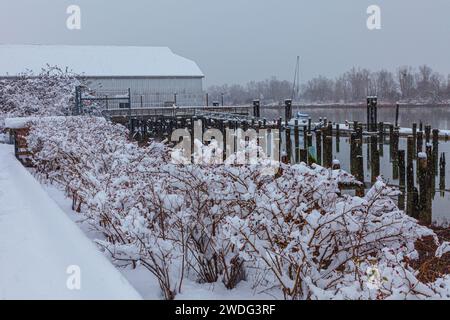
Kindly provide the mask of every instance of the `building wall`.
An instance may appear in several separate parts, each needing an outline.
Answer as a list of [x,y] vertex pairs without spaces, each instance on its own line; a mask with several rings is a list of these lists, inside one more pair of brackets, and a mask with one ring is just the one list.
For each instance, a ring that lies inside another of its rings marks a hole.
[[163,106],[174,102],[176,94],[177,105],[181,106],[185,105],[201,105],[204,103],[202,78],[186,77],[174,78],[170,77],[152,78],[137,77],[95,78],[90,77],[89,80],[89,86],[92,90],[96,91],[97,95],[105,95],[112,96],[127,93],[128,89],[131,88],[132,104],[133,107],[138,107],[141,105],[144,107],[152,107]]

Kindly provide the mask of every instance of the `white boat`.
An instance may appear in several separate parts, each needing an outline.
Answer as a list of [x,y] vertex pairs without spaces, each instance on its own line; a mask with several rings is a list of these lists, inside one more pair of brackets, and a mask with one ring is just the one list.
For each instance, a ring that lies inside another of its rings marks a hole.
[[297,112],[296,116],[289,121],[288,124],[291,127],[295,126],[296,122],[297,122],[299,127],[307,126],[309,121],[310,117],[308,114],[304,114],[299,112]]

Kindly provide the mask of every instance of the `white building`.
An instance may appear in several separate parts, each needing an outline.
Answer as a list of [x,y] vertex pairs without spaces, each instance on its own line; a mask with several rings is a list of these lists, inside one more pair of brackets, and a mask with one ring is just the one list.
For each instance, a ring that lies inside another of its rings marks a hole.
[[89,81],[89,87],[101,96],[113,96],[127,93],[128,89],[131,89],[133,107],[161,106],[173,103],[176,98],[177,105],[200,105],[204,104],[202,82],[204,75],[195,62],[175,54],[167,47],[108,46],[39,45],[0,45],[0,78],[14,77],[28,70],[38,75],[47,65],[55,66],[81,75]]

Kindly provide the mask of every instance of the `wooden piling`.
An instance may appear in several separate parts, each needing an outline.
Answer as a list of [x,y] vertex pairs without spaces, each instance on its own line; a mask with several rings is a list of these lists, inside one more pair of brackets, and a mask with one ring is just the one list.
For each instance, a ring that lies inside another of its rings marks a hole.
[[300,152],[300,162],[302,162],[306,164],[307,164],[307,161],[308,153],[306,149],[301,149]]
[[307,126],[303,126],[303,149],[307,150],[308,148],[307,133]]
[[356,174],[356,155],[357,157],[356,150],[356,146],[357,134],[354,132],[352,132],[350,138],[350,172],[353,176],[354,175]]
[[414,202],[414,193],[413,195],[415,185],[414,184],[414,168],[415,148],[415,144],[414,137],[410,135],[407,138],[407,150],[406,173],[406,182],[407,188],[406,199],[407,203],[406,208],[406,213],[410,216],[415,216],[414,207],[415,209]]
[[[365,192],[364,191],[365,187],[364,186],[364,173],[363,158],[362,153],[361,155],[357,155],[356,160],[357,173],[355,176],[357,179],[359,181],[363,184],[357,188],[356,191],[356,196],[363,197]],[[358,149],[362,149],[362,145],[360,141],[358,139],[357,142],[357,147]]]
[[317,131],[316,129],[316,160],[318,165],[322,165],[322,132],[319,128]]
[[445,197],[445,193],[446,183],[445,179],[446,173],[445,174],[446,164],[445,153],[442,153],[440,158],[439,165],[439,171],[440,177],[439,188],[441,191],[441,196],[444,197]]
[[371,135],[370,138],[370,159],[371,175],[371,179],[372,183],[375,183],[378,176],[379,177],[380,175],[380,161],[378,149],[378,139],[376,135]]
[[417,131],[417,139],[416,150],[415,154],[416,156],[423,151],[423,131],[419,131],[418,133]]
[[285,117],[286,125],[288,125],[288,123],[292,117],[292,100],[290,99],[286,99],[285,102]]
[[292,158],[292,150],[291,131],[289,127],[290,126],[286,126],[285,131],[285,137],[286,149],[287,163],[290,163]]
[[294,136],[295,148],[294,146],[295,154],[295,163],[297,163],[300,161],[300,157],[299,152],[300,147],[299,130],[298,121],[296,118],[294,126]]
[[395,122],[395,128],[399,128],[399,112],[400,106],[397,102],[396,107]]
[[399,175],[399,187],[401,194],[399,195],[398,202],[398,206],[400,210],[405,210],[405,192],[406,180],[405,159],[405,151],[403,150],[399,150],[398,155]]
[[430,143],[431,137],[431,127],[430,125],[426,125],[425,128],[425,139],[426,143]]
[[331,168],[332,166],[332,136],[325,136],[324,139],[324,144],[323,149],[324,153],[323,158],[323,166],[327,168]]
[[419,214],[419,218],[421,222],[428,225],[431,224],[431,210],[429,198],[430,200],[430,194],[428,178],[428,161],[426,153],[420,153],[418,156],[418,160],[419,174],[418,178],[420,191],[419,198],[419,209],[418,207]]
[[433,129],[432,132],[432,154],[433,160],[432,158],[433,168],[433,172],[435,177],[439,176],[438,175],[439,161],[439,130],[437,129]]
[[392,159],[397,160],[398,158],[399,140],[399,131],[397,127],[393,132],[392,150]]

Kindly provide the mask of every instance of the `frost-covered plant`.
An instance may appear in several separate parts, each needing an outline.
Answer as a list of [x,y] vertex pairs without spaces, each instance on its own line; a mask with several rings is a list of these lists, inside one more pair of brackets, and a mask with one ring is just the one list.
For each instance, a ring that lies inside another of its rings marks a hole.
[[264,163],[242,165],[230,164],[224,165],[206,161],[196,165],[184,165],[171,162],[170,150],[160,143],[153,142],[141,147],[127,139],[127,129],[96,117],[71,117],[33,120],[28,142],[32,150],[37,175],[42,179],[63,185],[73,200],[74,208],[82,214],[95,230],[102,232],[104,236],[98,242],[118,265],[142,265],[155,275],[166,299],[173,299],[183,288],[183,279],[192,277],[200,283],[222,282],[231,290],[242,280],[250,281],[257,290],[288,299],[330,299],[433,298],[450,296],[449,278],[441,278],[430,284],[419,282],[416,271],[407,262],[417,258],[415,242],[425,236],[435,237],[434,233],[398,209],[392,198],[398,192],[379,180],[363,199],[341,192],[340,185],[357,182],[352,176],[340,170],[328,170],[318,166],[283,165],[277,176],[267,175]]
[[[55,66],[48,65],[38,73],[28,71],[15,77],[0,80],[0,130],[4,125],[4,118],[13,117],[40,116],[61,116],[70,115],[74,106],[75,88],[80,85],[87,86],[87,81],[81,76]],[[98,114],[99,104],[95,103],[88,108],[94,114]]]
[[0,80],[0,114],[5,117],[38,115],[43,116],[59,116],[69,114],[71,105],[70,101],[74,96],[75,87],[80,84],[80,80],[74,75],[68,72],[55,67],[49,66],[38,74],[34,74],[31,72],[26,72],[14,78]]

